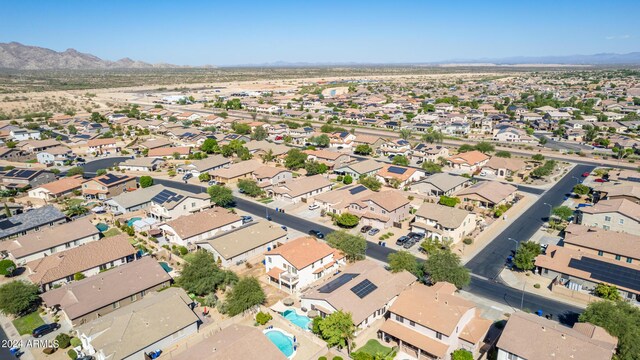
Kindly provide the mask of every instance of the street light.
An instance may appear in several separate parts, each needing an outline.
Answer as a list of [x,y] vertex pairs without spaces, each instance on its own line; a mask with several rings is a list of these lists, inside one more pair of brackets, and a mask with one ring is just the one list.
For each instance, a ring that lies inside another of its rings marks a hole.
[[553,206],[551,204],[545,203],[544,203],[544,205],[549,206],[550,210],[549,217],[550,220],[551,216],[553,210]]
[[571,177],[576,180],[576,185],[580,183],[580,179],[574,176]]
[[516,253],[517,253],[519,246],[519,241],[515,239],[511,238],[508,238],[508,240],[514,241],[516,244]]

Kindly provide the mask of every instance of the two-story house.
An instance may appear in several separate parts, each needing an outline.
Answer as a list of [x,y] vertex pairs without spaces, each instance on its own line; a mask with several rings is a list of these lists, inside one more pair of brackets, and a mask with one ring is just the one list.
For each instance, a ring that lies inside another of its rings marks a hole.
[[445,158],[449,157],[449,151],[446,147],[439,145],[428,144],[422,143],[418,143],[412,150],[410,154],[410,160],[416,163],[429,162],[438,162],[440,158]]
[[87,153],[94,155],[114,155],[120,152],[121,147],[115,138],[98,138],[87,141]]
[[379,148],[379,151],[385,156],[394,156],[399,155],[409,157],[411,150],[411,145],[408,140],[400,139],[384,142]]
[[[161,191],[151,197],[147,213],[153,218],[165,221],[177,218],[195,213],[205,209],[211,208],[212,204],[209,196],[206,192],[198,193],[187,192],[172,188],[163,188]],[[143,191],[142,195],[148,194]]]
[[92,199],[97,199],[104,200],[121,194],[129,189],[137,189],[137,182],[135,177],[127,175],[107,173],[107,174],[93,178],[84,182],[82,185],[82,193],[85,198]]
[[640,205],[627,199],[622,198],[613,200],[603,200],[592,206],[584,207],[578,209],[576,217],[576,222],[585,226],[598,227],[608,230],[627,233],[635,235],[640,235]]
[[51,171],[45,170],[31,169],[15,168],[10,170],[2,175],[2,187],[5,189],[17,189],[15,190],[30,188],[36,188],[42,185],[56,180],[55,174]]
[[454,169],[458,169],[465,172],[474,172],[479,169],[480,169],[487,163],[490,158],[489,156],[484,154],[481,152],[475,150],[471,151],[462,153],[452,156],[447,159],[449,165]]
[[51,165],[62,166],[67,163],[75,159],[75,155],[70,148],[63,146],[58,146],[50,148],[43,151],[39,152],[36,156],[38,163],[47,165]]
[[449,241],[456,243],[462,240],[465,236],[471,234],[476,227],[477,219],[475,214],[462,209],[431,203],[423,203],[415,214],[415,218],[411,225],[412,231],[426,234],[426,236]]
[[360,223],[364,225],[370,225],[374,227],[383,229],[393,226],[399,226],[401,222],[409,216],[410,212],[410,202],[403,192],[394,190],[388,190],[390,191],[372,192],[365,196],[353,201],[349,204],[348,211],[360,217]]
[[221,232],[228,231],[242,226],[242,217],[232,213],[225,209],[217,208],[213,208],[178,217],[159,226],[165,237],[170,242],[178,245],[187,246],[193,246],[196,242],[205,240],[210,238]]

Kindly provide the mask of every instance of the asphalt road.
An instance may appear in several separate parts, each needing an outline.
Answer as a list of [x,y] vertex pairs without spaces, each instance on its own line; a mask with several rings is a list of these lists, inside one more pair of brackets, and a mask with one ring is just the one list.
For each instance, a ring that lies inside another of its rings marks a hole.
[[5,347],[6,344],[8,340],[8,338],[1,326],[0,328],[0,343],[1,341],[0,345],[0,359],[10,359],[15,358],[10,352],[8,347]]
[[114,166],[119,163],[127,160],[132,158],[129,156],[119,156],[117,157],[112,157],[102,158],[95,160],[87,162],[83,165],[81,165],[85,171],[85,177],[90,177],[95,176],[96,172],[100,169],[106,169]]
[[570,193],[572,189],[576,184],[576,178],[581,179],[581,174],[585,172],[589,172],[593,170],[595,166],[583,165],[577,165],[566,175],[551,188],[541,196],[539,200],[522,214],[488,244],[473,258],[465,265],[475,274],[490,279],[495,279],[504,267],[506,259],[516,247],[516,242],[509,240],[509,238],[519,241],[526,241],[541,227],[543,223],[550,215],[550,207],[543,203],[549,204],[553,207],[559,206],[563,201],[565,194]]
[[[274,222],[305,233],[312,229],[321,231],[326,234],[334,230],[287,213],[277,213],[273,210],[261,204],[241,198],[236,198],[236,208],[256,216],[264,217],[268,213]],[[492,300],[512,308],[520,308],[523,292],[493,280],[472,276],[471,284],[465,290],[478,296]],[[541,310],[546,314],[553,314],[554,318],[566,324],[571,325],[577,320],[577,316],[581,312],[580,308],[525,292],[524,297],[523,307],[532,311]],[[489,267],[498,259],[497,268],[502,269],[508,252],[514,247],[509,247],[510,241],[499,241],[499,237],[486,246],[496,246],[496,255],[491,250],[488,257],[484,258],[481,251],[474,259],[478,268]],[[373,242],[368,242],[366,253],[367,256],[385,263],[389,254],[396,252],[396,250],[381,246]],[[547,198],[543,202],[551,202],[558,205],[562,200],[563,194],[568,191],[564,187],[572,188],[572,182],[566,183],[565,179],[576,182],[571,178],[573,171],[559,182],[560,186],[555,186],[550,191],[557,199],[552,200]],[[204,187],[198,185],[163,179],[155,179],[156,183],[186,191],[195,192],[204,192]],[[535,232],[542,220],[538,223],[535,219],[529,224],[530,219],[526,212],[518,219],[524,219],[523,224],[517,225],[517,230],[521,231],[525,228]],[[583,166],[578,166],[578,175],[593,167]],[[548,216],[548,210],[542,214],[536,214],[541,218]],[[506,256],[501,254],[506,251]],[[511,310],[505,308],[505,312]]]

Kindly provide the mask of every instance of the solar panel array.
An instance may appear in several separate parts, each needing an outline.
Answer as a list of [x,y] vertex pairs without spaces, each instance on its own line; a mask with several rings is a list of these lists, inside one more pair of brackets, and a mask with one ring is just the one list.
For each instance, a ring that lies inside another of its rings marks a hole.
[[7,177],[24,178],[28,178],[37,172],[34,170],[12,169],[14,170],[9,171],[5,176]]
[[351,195],[355,195],[361,192],[366,190],[367,189],[366,187],[362,185],[359,185],[353,188],[349,189],[349,191]]
[[362,299],[368,295],[372,292],[377,289],[377,286],[367,279],[365,279],[350,289],[355,295]]
[[388,170],[390,173],[399,174],[404,174],[407,170],[408,169],[400,167],[394,166],[390,166],[388,169]]
[[109,173],[100,178],[100,181],[105,184],[108,185],[121,180],[126,176],[117,176],[113,174]]
[[591,278],[603,282],[616,285],[637,291],[640,291],[640,271],[626,267],[606,262],[591,258],[583,257],[579,260],[575,259],[571,259],[569,263],[569,267],[591,273]]
[[345,284],[354,278],[358,276],[358,274],[350,273],[344,273],[335,279],[324,285],[317,290],[321,293],[331,293]]
[[172,191],[165,189],[152,198],[152,201],[156,203],[163,204],[167,202],[176,202],[180,200],[185,196],[181,195],[180,195]]

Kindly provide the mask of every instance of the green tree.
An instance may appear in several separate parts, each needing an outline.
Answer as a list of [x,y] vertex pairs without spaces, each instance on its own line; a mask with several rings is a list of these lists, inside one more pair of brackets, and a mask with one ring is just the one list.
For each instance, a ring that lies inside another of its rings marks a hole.
[[305,169],[307,173],[307,176],[310,176],[319,174],[323,174],[327,172],[328,168],[326,164],[321,163],[314,160],[307,160],[305,163]]
[[590,188],[587,186],[583,184],[578,184],[574,186],[573,191],[574,193],[582,196],[590,193]]
[[100,176],[105,175],[107,174],[107,170],[105,169],[98,169],[96,172],[96,176]]
[[321,135],[314,137],[313,136],[309,141],[319,147],[328,147],[330,143],[330,138],[325,134],[321,134]]
[[495,154],[496,157],[507,158],[511,158],[511,153],[507,151],[497,151]]
[[597,301],[589,304],[586,309],[579,317],[579,322],[587,322],[604,328],[609,334],[618,338],[617,356],[617,360],[637,360],[640,353],[640,321],[640,308],[625,301]]
[[401,250],[394,253],[389,254],[387,258],[388,265],[391,272],[396,273],[405,270],[417,276],[419,275],[420,269],[417,259],[414,255],[409,252],[404,250]]
[[73,205],[66,208],[65,213],[67,216],[72,217],[83,215],[89,212],[89,209],[81,205]]
[[353,235],[343,230],[338,231],[333,231],[326,236],[326,241],[330,246],[343,252],[348,261],[355,261],[364,259],[367,246],[365,238],[360,235]]
[[462,349],[458,349],[451,353],[451,360],[473,360],[473,354],[470,352],[466,350]]
[[567,221],[573,214],[573,209],[567,206],[561,206],[553,208],[552,213],[553,215],[558,217],[559,218],[564,221]]
[[353,179],[351,175],[347,174],[343,176],[343,183],[346,185],[348,185],[352,183],[353,181]]
[[71,176],[82,175],[84,174],[84,168],[79,166],[75,166],[77,167],[73,167],[68,170],[66,176],[71,177]]
[[207,172],[202,172],[198,177],[199,181],[202,182],[206,182],[210,181],[211,177],[209,173]]
[[216,140],[211,138],[206,138],[200,147],[200,150],[208,154],[210,154],[220,151],[219,146]]
[[185,262],[181,275],[177,280],[177,284],[190,293],[198,295],[206,295],[224,287],[237,281],[237,276],[232,272],[221,269],[217,266],[212,254],[204,250],[200,250],[190,255],[189,260]]
[[5,216],[8,218],[12,217],[12,214],[10,209],[7,203],[4,203],[4,208]]
[[207,191],[210,197],[212,202],[216,205],[222,207],[226,207],[230,206],[234,203],[234,199],[232,194],[232,190],[224,186],[220,185],[215,185],[208,188]]
[[285,167],[291,170],[297,170],[305,166],[305,162],[308,156],[307,154],[297,149],[289,150],[285,159]]
[[459,257],[454,253],[448,250],[440,250],[431,254],[424,264],[424,273],[428,275],[432,283],[444,281],[454,284],[457,288],[461,288],[469,284],[470,280],[470,275],[469,270],[462,265]]
[[397,155],[393,158],[392,162],[394,165],[407,166],[409,165],[409,161],[408,158],[402,155]]
[[594,292],[595,295],[604,299],[609,300],[615,301],[622,300],[622,297],[616,286],[603,283],[600,283],[596,285]]
[[237,185],[238,189],[242,190],[245,194],[252,197],[256,197],[260,196],[265,192],[257,185],[256,181],[249,179],[242,179],[238,181]]
[[409,129],[401,129],[399,132],[400,139],[401,138],[405,140],[408,140],[411,136],[412,135],[412,131]]
[[261,157],[263,161],[263,163],[267,163],[272,161],[277,158],[276,157],[274,154],[272,149],[269,149],[266,153],[262,154]]
[[75,281],[79,281],[85,279],[86,277],[83,273],[79,272],[74,274],[74,279]]
[[521,270],[526,271],[532,270],[535,266],[535,259],[541,252],[539,244],[535,242],[531,241],[525,241],[527,242],[520,243],[516,252],[514,259],[514,264],[517,268]]
[[475,150],[475,148],[473,145],[469,144],[462,144],[458,149],[458,153],[462,153],[469,152]]
[[495,149],[494,145],[490,143],[486,142],[478,142],[474,147],[474,149],[486,154],[487,153],[493,152]]
[[370,155],[373,151],[373,149],[367,144],[360,144],[362,145],[357,145],[354,151],[355,154],[362,155]]
[[15,315],[20,315],[35,309],[39,301],[38,290],[38,285],[32,284],[25,281],[11,281],[0,286],[0,309],[4,314]]
[[451,197],[443,195],[439,197],[439,204],[450,207],[455,207],[459,202],[460,204],[460,199],[454,196],[455,197]]
[[544,155],[540,154],[536,154],[532,156],[532,159],[536,161],[543,161],[545,159]]
[[256,126],[251,135],[252,140],[260,141],[264,140],[268,137],[268,133],[265,128],[261,126]]
[[382,185],[382,183],[381,182],[377,180],[375,176],[361,176],[358,182],[363,185],[369,189],[373,191],[379,191]]
[[141,188],[146,188],[152,186],[154,182],[154,179],[150,176],[141,176],[139,182]]
[[355,215],[351,214],[347,212],[344,212],[335,218],[336,224],[341,227],[346,228],[352,228],[356,226],[359,222],[359,218]]
[[227,296],[225,304],[226,304],[225,308],[229,316],[234,316],[240,314],[249,309],[255,306],[263,304],[266,298],[264,291],[261,286],[259,281],[254,277],[244,277],[237,282],[230,291]]
[[355,326],[352,318],[351,313],[346,313],[340,310],[325,317],[319,324],[319,328],[321,336],[326,342],[328,347],[332,347],[336,346],[340,348],[347,348],[347,353],[351,352],[350,346],[355,336]]
[[0,260],[0,275],[8,277],[12,276],[16,268],[16,265],[12,260],[8,259],[3,259],[5,260]]
[[543,136],[539,138],[539,144],[544,145],[548,143],[548,139],[544,136]]
[[442,171],[442,166],[436,163],[429,161],[424,161],[421,166],[424,171],[429,174],[441,173]]
[[71,337],[67,334],[63,333],[59,333],[55,338],[58,344],[58,347],[64,349],[70,346],[71,344]]
[[67,126],[68,133],[74,135],[78,133],[78,131],[76,127],[73,125],[71,124]]
[[444,138],[444,135],[439,131],[429,131],[422,136],[423,141],[427,142],[428,143],[442,143]]

